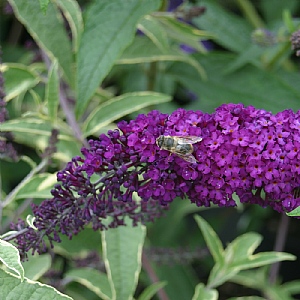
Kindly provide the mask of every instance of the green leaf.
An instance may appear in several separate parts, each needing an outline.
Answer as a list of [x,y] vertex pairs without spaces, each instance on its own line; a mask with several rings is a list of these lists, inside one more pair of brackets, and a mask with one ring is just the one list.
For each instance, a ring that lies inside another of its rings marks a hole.
[[283,11],[283,21],[285,25],[288,30],[288,31],[291,35],[294,31],[298,30],[297,29],[295,24],[290,10],[289,10],[285,7]]
[[260,234],[250,232],[239,236],[233,241],[229,244],[225,250],[224,256],[225,260],[226,263],[235,264],[235,262],[239,263],[238,262],[244,259],[248,259],[250,257],[261,242],[262,238]]
[[[287,282],[283,284],[280,282],[270,285],[268,277],[269,277],[269,273],[267,268],[262,268],[258,269],[242,271],[238,274],[233,277],[230,281],[244,286],[252,289],[259,290],[262,294],[267,295],[271,299],[276,299],[280,300],[285,299],[290,299],[288,300],[295,299],[291,296],[294,294],[299,294],[300,289],[299,280],[291,281],[292,282]],[[237,299],[235,298],[229,298],[232,299]]]
[[298,206],[298,207],[290,212],[286,213],[288,216],[293,217],[300,216],[300,206]]
[[[14,137],[17,142],[36,148],[42,151],[45,150],[48,145],[50,135],[51,135],[52,124],[48,121],[42,119],[34,118],[20,118],[5,122],[0,124],[0,129],[3,131],[10,131],[14,133]],[[67,162],[71,160],[75,156],[80,154],[80,146],[78,142],[66,132],[64,126],[60,126],[59,129],[61,133],[58,136],[59,141],[56,146],[57,146],[57,152],[52,156],[63,161]]]
[[34,224],[34,223],[36,219],[36,217],[32,215],[27,215],[26,220],[27,225],[35,230],[39,230],[38,229]]
[[37,280],[42,276],[50,269],[51,265],[51,258],[50,254],[44,254],[42,255],[36,255],[32,256],[28,259],[29,260],[22,263],[22,264],[24,268],[26,276],[26,278],[33,280]]
[[[167,263],[159,263],[155,264],[155,272],[159,278],[163,278],[167,283],[164,289],[170,299],[192,299],[192,297],[194,292],[194,288],[198,282],[199,279],[195,273],[195,270],[191,266],[186,264],[182,264],[174,262],[171,269]],[[166,237],[165,233],[161,239],[165,241],[162,243],[166,243]],[[158,235],[160,235],[163,227],[160,228]],[[171,240],[168,235],[168,242],[172,241]],[[170,223],[170,219],[167,225],[167,227]],[[176,243],[174,239],[172,243]]]
[[192,299],[193,300],[217,300],[218,298],[218,291],[214,289],[206,289],[205,285],[202,283],[201,283],[197,285],[195,289],[195,293]]
[[49,5],[50,0],[39,0],[40,4],[40,7],[43,13],[46,14],[48,5]]
[[283,289],[291,294],[299,294],[300,292],[300,280],[293,280],[295,281],[290,281],[285,283],[282,285]]
[[42,174],[38,174],[32,177],[31,179],[25,186],[21,188],[15,196],[15,199],[22,199],[31,197],[32,198],[40,198],[44,199],[53,197],[52,196],[50,192],[50,191],[57,182],[56,175],[57,174],[53,174],[46,173]]
[[132,41],[136,30],[136,24],[142,16],[158,8],[160,4],[160,0],[126,0],[128,1],[118,0],[113,1],[107,0],[103,0],[94,2],[87,11],[85,16],[86,22],[79,49],[77,69],[78,71],[77,85],[78,93],[78,101],[76,104],[76,112],[77,116],[81,115],[84,111],[90,99],[93,95],[96,89],[110,70],[117,59],[123,51]]
[[200,17],[193,19],[193,23],[198,27],[207,30],[215,36],[215,40],[221,45],[233,51],[238,52],[242,52],[250,46],[252,42],[251,39],[251,35],[252,29],[250,25],[246,23],[244,19],[233,14],[228,12],[219,5],[213,1],[209,0],[203,0],[200,4],[206,7],[206,12]]
[[101,105],[95,110],[90,115],[86,121],[83,127],[83,133],[87,136],[95,133],[103,127],[116,120],[128,114],[141,109],[148,106],[170,101],[171,96],[153,92],[138,92],[132,93],[124,94],[118,97],[113,98]]
[[[259,4],[259,12],[261,13],[268,24],[274,24],[278,22],[278,23],[282,21],[282,15],[284,11],[285,10],[289,10],[293,16],[298,11],[299,5],[298,7],[299,3],[297,0],[290,0],[286,1],[261,1]],[[295,22],[295,17],[294,20]]]
[[252,254],[261,242],[262,238],[259,234],[250,232],[237,237],[234,241],[229,244],[225,250],[224,257],[224,261],[228,266],[228,268],[237,268],[238,270],[242,270],[262,266],[284,260],[293,260],[296,258],[292,255],[287,253],[277,252],[268,252],[258,253],[254,255]]
[[212,270],[211,270],[207,283],[207,287],[210,288],[215,288],[221,285],[225,282],[229,280],[236,275],[239,271],[239,269],[237,268],[231,268],[227,265],[220,263],[216,263]]
[[203,235],[206,242],[208,248],[213,257],[215,262],[219,262],[220,263],[224,261],[224,249],[221,242],[219,238],[215,232],[209,224],[202,218],[198,215],[195,215],[195,219]]
[[68,258],[71,256],[69,255],[78,257],[83,253],[88,253],[92,251],[99,251],[99,247],[101,246],[101,237],[99,232],[95,232],[92,228],[87,227],[80,232],[71,240],[65,235],[60,236],[62,242],[56,245],[54,251],[60,255]]
[[121,57],[117,62],[119,64],[134,64],[150,62],[163,61],[181,61],[188,64],[194,68],[198,73],[196,76],[201,76],[204,80],[206,77],[206,73],[202,66],[191,56],[184,53],[176,48],[171,48],[168,53],[164,53],[159,50],[148,38],[137,36],[134,41],[124,52]]
[[72,66],[72,50],[70,41],[64,26],[63,20],[57,7],[51,2],[49,3],[46,16],[41,11],[37,0],[9,0],[9,2],[13,8],[16,16],[22,24],[23,24],[39,46],[45,51],[51,60],[57,59],[59,64],[63,71],[66,78],[72,86],[74,82],[74,76]]
[[252,289],[263,290],[264,288],[268,283],[268,268],[264,267],[265,268],[260,268],[249,270],[245,270],[240,272],[231,278],[230,281],[244,286]]
[[73,299],[68,296],[63,294],[52,287],[38,282],[36,282],[26,278],[22,283],[19,278],[10,273],[4,271],[4,270],[0,269],[1,295],[2,299],[19,299],[42,300],[47,300],[51,299],[54,300]]
[[293,297],[279,285],[266,285],[264,289],[264,294],[266,298],[266,299],[279,300],[291,300],[296,299]]
[[238,69],[243,67],[249,64],[257,65],[257,61],[259,61],[262,54],[264,50],[264,48],[257,45],[251,45],[237,56],[232,62],[228,65],[226,70],[224,70],[224,75],[226,75],[235,71]]
[[237,238],[232,242],[227,247],[224,252],[224,257],[223,261],[216,263],[211,272],[208,281],[208,287],[215,287],[220,285],[232,278],[242,270],[259,267],[285,260],[293,260],[296,258],[292,255],[287,253],[275,252],[266,252],[260,253],[253,255],[253,253],[261,241],[261,235],[254,233],[247,233]]
[[57,159],[63,162],[69,162],[73,157],[81,154],[80,150],[82,146],[79,142],[72,137],[71,136],[62,134],[63,135],[59,135],[59,141],[57,145],[57,152],[53,154],[53,158]]
[[[297,110],[299,109],[300,91],[299,89],[300,75],[292,72],[293,76],[287,76],[286,81],[282,74],[282,69],[276,73],[263,70],[254,66],[248,65],[230,74],[224,74],[225,71],[237,55],[220,53],[208,53],[205,57],[196,54],[194,56],[204,68],[207,74],[207,80],[203,82],[196,71],[188,65],[180,63],[174,63],[168,71],[174,76],[172,77],[201,98],[201,110],[206,111],[212,111],[218,106],[225,103],[241,103],[272,111],[274,113],[284,110],[288,107]],[[194,106],[190,105],[185,109],[199,109],[199,104],[196,100]]]
[[71,271],[67,272],[65,276],[69,283],[69,281],[74,281],[78,282],[92,291],[101,298],[101,299],[106,300],[112,299],[111,291],[109,282],[106,274],[103,273],[99,271],[89,268],[79,268],[77,269],[72,269]]
[[42,101],[41,97],[37,92],[32,89],[30,90],[29,91],[29,92],[35,103],[36,107],[38,107],[42,106]]
[[113,294],[112,298],[117,299],[131,299],[135,291],[141,267],[141,256],[146,230],[144,226],[131,227],[131,225],[121,226],[101,232],[102,238],[103,257],[105,262],[107,272]]
[[[229,300],[264,300],[266,299],[258,296],[244,296],[242,297],[233,297],[226,299]],[[283,300],[282,298],[281,300]]]
[[16,141],[25,144],[29,146],[35,146],[41,149],[45,149],[47,145],[47,140],[49,139],[51,130],[51,124],[47,121],[41,119],[35,118],[22,118],[4,122],[0,124],[1,128],[1,131],[11,131],[14,133]]
[[158,21],[157,19],[149,15],[145,15],[138,25],[138,27],[142,32],[148,36],[161,52],[165,54],[169,52],[170,48],[170,47],[167,35],[163,27]]
[[40,79],[37,73],[32,71],[29,67],[19,64],[10,63],[8,64],[2,64],[0,67],[0,72],[3,72],[4,80],[5,94],[6,92],[5,100],[8,101],[18,96],[27,91],[35,86],[39,83]]
[[[271,252],[262,252],[264,253],[259,253],[255,255],[250,255],[249,258],[246,258],[237,262],[232,263],[229,261],[227,264],[228,257],[225,257],[225,263],[220,263],[222,264],[217,263],[212,270],[209,277],[208,281],[208,285],[210,288],[219,286],[220,285],[231,279],[235,276],[242,270],[259,267],[285,260],[295,260],[295,257],[292,255],[287,253]],[[232,261],[232,256],[235,254],[232,254],[231,259]]]
[[282,252],[262,252],[264,253],[260,253],[250,256],[248,260],[242,260],[237,263],[236,263],[234,267],[240,269],[238,270],[243,270],[262,266],[275,263],[280,261],[289,260],[296,260],[295,256],[291,254]]
[[201,40],[208,39],[213,37],[213,35],[207,32],[200,30],[173,17],[162,16],[157,18],[162,24],[164,29],[170,37],[182,44],[186,44],[201,52],[207,52],[203,46],[200,42]]
[[45,99],[47,103],[48,107],[48,113],[51,121],[54,123],[57,121],[57,110],[59,102],[59,84],[58,67],[57,62],[58,61],[54,60],[48,74],[48,81],[46,87],[46,94]]
[[158,291],[164,287],[167,283],[165,282],[156,282],[145,288],[145,289],[142,293],[138,298],[138,300],[151,300]]
[[[9,269],[15,272],[20,278],[22,282],[24,279],[24,270],[20,261],[20,256],[18,251],[16,247],[9,243],[3,240],[0,240],[0,259],[3,264]],[[1,296],[2,294],[2,288],[1,290]]]
[[79,46],[80,41],[83,30],[83,23],[81,11],[80,7],[77,1],[73,0],[56,0],[56,2],[59,7],[62,11],[70,26],[71,31],[72,33],[72,37],[73,49],[75,53],[77,53]]

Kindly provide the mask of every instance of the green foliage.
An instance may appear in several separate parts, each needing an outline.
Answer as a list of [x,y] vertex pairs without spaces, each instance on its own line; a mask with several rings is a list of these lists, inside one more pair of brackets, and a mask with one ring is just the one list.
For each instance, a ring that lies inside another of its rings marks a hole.
[[86,287],[92,291],[102,299],[106,300],[111,299],[112,299],[112,293],[111,289],[107,275],[91,268],[82,268],[78,269],[74,269],[67,273],[66,277],[68,280],[77,282]]
[[[86,13],[86,20],[85,27],[79,49],[77,66],[78,72],[77,86],[78,92],[78,98],[76,110],[76,114],[80,115],[86,107],[91,97],[96,89],[112,67],[115,61],[130,43],[134,36],[137,21],[144,15],[158,8],[160,1],[158,0],[149,1],[143,0],[133,0],[127,1],[117,0],[112,2],[108,0],[96,1],[91,5]],[[113,15],[109,12],[114,11]]]
[[[30,146],[32,146],[40,151],[44,151],[47,145],[51,132],[52,126],[51,122],[43,118],[35,117],[30,117],[26,118],[22,117],[19,119],[15,119],[1,124],[1,130],[14,132],[14,137],[17,142]],[[61,134],[59,136],[59,141],[57,145],[57,151],[55,156],[64,161],[69,161],[71,158],[79,153],[80,146],[70,134],[70,132],[63,123],[60,123],[58,128],[61,130]]]
[[99,131],[105,126],[109,124],[115,120],[123,117],[131,113],[139,110],[145,107],[166,102],[172,100],[169,96],[162,94],[151,92],[139,92],[133,93],[124,94],[118,97],[113,98],[101,105],[92,112],[89,116],[85,122],[83,126],[83,132],[86,136],[94,134]]
[[146,288],[138,298],[138,300],[148,300],[152,299],[153,296],[162,288],[166,285],[166,282],[157,282],[159,283],[154,283]]
[[[199,216],[194,216],[201,230],[210,251],[214,258],[215,264],[209,276],[206,289],[214,291],[215,288],[227,281],[231,280],[236,275],[240,273],[240,271],[263,266],[285,260],[294,260],[297,258],[289,253],[271,252],[265,252],[254,254],[253,253],[261,241],[261,236],[256,233],[247,233],[238,237],[227,246],[225,250],[223,250],[221,242],[209,224],[204,219]],[[269,289],[266,281],[262,288],[268,293],[276,287],[273,286]],[[216,295],[215,292],[207,299],[215,299]],[[256,286],[262,287],[261,283],[258,279]],[[283,292],[281,288],[279,292]]]
[[26,278],[22,282],[19,277],[0,269],[0,277],[1,281],[6,283],[1,285],[1,296],[4,299],[24,299],[39,300],[54,299],[54,300],[73,299],[68,296],[61,293],[52,287],[41,283],[32,281]]
[[40,4],[40,7],[43,13],[46,14],[47,8],[50,1],[51,0],[39,0]]
[[266,295],[271,299],[281,300],[279,299],[287,300],[294,299],[292,295],[298,294],[300,290],[299,285],[299,280],[280,284],[278,283],[270,285],[267,278],[267,274],[265,267],[260,269],[243,271],[233,277],[231,281],[253,289],[259,290]]
[[135,291],[136,285],[137,285],[138,275],[141,269],[141,261],[142,251],[146,230],[145,226],[138,226],[133,228],[127,227],[118,227],[116,230],[102,231],[102,240],[103,256],[110,285],[113,297],[111,298],[120,299],[131,299]]
[[24,279],[24,270],[21,264],[19,254],[17,248],[12,245],[6,241],[0,240],[0,258],[2,263],[11,271],[12,271],[17,274],[20,277],[21,283]]
[[202,3],[207,9],[206,13],[200,18],[197,18],[193,21],[196,25],[205,30],[209,30],[213,35],[218,44],[233,52],[238,53],[244,52],[252,44],[250,39],[251,35],[251,25],[243,20],[243,18],[236,16],[232,13],[229,12],[224,9],[214,1],[204,1]]
[[[90,1],[62,0],[8,0],[19,23],[16,27],[12,16],[0,17],[0,36],[4,61],[0,66],[5,85],[5,100],[11,118],[0,124],[1,134],[12,133],[21,150],[21,161],[15,162],[0,160],[2,238],[10,234],[7,223],[20,217],[26,219],[29,205],[51,197],[51,190],[56,182],[56,173],[75,156],[80,155],[80,149],[87,140],[116,127],[116,122],[156,109],[169,113],[179,107],[210,112],[223,103],[241,103],[276,112],[286,109],[299,110],[300,92],[298,64],[291,50],[290,35],[300,27],[299,20],[293,17],[299,12],[299,1],[236,1],[231,2],[211,0],[187,1],[176,11],[167,12],[168,0],[94,0]],[[33,256],[21,265],[16,248],[4,240],[0,241],[1,276],[0,295],[7,299],[71,299],[67,294],[77,299],[158,299],[157,293],[165,293],[169,299],[257,299],[288,300],[300,293],[299,280],[270,283],[268,266],[277,262],[294,260],[295,256],[282,252],[265,251],[273,248],[271,243],[278,217],[266,209],[258,211],[240,204],[240,211],[202,208],[183,200],[177,200],[163,218],[147,226],[147,237],[145,227],[121,227],[98,234],[89,227],[70,240],[65,237],[51,251],[51,255]],[[35,281],[50,282],[48,271],[58,270],[63,295],[52,287]],[[99,267],[96,263],[84,267],[74,263],[86,259],[91,252],[100,256],[105,264]],[[44,158],[53,128],[59,131],[55,152]],[[271,34],[271,42],[263,44],[256,43],[253,34],[257,29],[262,29],[260,38],[264,41],[264,29]],[[252,290],[241,289],[249,296],[253,290],[262,296],[231,297],[237,294],[231,287],[231,283]],[[190,17],[188,13],[197,6],[205,7],[205,13]],[[28,39],[35,41],[37,48],[27,50],[23,42]],[[268,239],[264,236],[263,252],[255,252],[262,241],[261,233],[268,231]],[[146,255],[153,247],[164,248],[165,252]],[[203,215],[209,222],[196,215],[195,219],[201,231],[201,237],[192,216],[195,212]],[[297,245],[300,241],[296,236],[290,237],[292,245]],[[299,266],[293,261],[289,272],[298,270]],[[183,46],[193,47],[192,51],[182,51]],[[288,216],[300,216],[297,209]],[[206,254],[204,247],[208,248],[212,258]],[[28,216],[28,223],[35,221]]]
[[58,7],[62,10],[63,14],[68,21],[72,34],[72,40],[73,50],[75,54],[76,52],[77,54],[80,43],[81,36],[83,31],[83,20],[81,10],[79,5],[76,1],[72,0],[56,0]]
[[199,41],[202,40],[213,38],[213,35],[208,32],[203,31],[192,27],[172,17],[159,17],[158,20],[168,36],[172,37],[175,40],[181,43],[188,45],[201,52],[207,52],[203,46]]
[[300,216],[300,208],[298,207],[292,211],[286,214],[289,216],[294,217]]
[[63,71],[66,80],[73,86],[74,80],[72,63],[73,63],[71,43],[70,42],[63,24],[63,21],[57,6],[50,2],[47,8],[47,14],[45,15],[41,12],[38,1],[34,0],[22,1],[24,0],[12,0],[8,2],[13,6],[15,14],[24,25],[39,46],[44,50],[51,60],[57,59],[60,66]]
[[6,95],[5,99],[8,101],[16,97],[32,88],[36,86],[40,80],[37,73],[33,71],[30,67],[25,66],[21,64],[3,64],[1,70],[4,75]]
[[24,269],[27,278],[34,281],[39,280],[51,267],[51,258],[49,254],[44,254],[42,255],[37,255],[30,257],[30,260],[23,262],[22,265]]
[[211,289],[206,289],[204,284],[203,283],[199,283],[196,287],[194,296],[193,296],[192,300],[214,300],[218,299],[218,294],[217,290]]
[[196,220],[203,234],[205,241],[209,248],[210,252],[212,255],[216,263],[222,264],[224,259],[224,250],[221,242],[217,236],[217,235],[209,225],[209,224],[202,219],[198,216],[197,215]]
[[56,175],[54,174],[50,174],[42,173],[44,174],[39,174],[32,176],[28,182],[26,182],[26,187],[25,185],[21,187],[15,195],[15,199],[23,199],[28,197],[39,198],[50,198],[51,196],[49,189],[55,184],[56,180]]
[[58,72],[57,61],[54,61],[50,69],[49,68],[48,81],[46,87],[45,103],[46,102],[47,102],[48,110],[49,117],[52,122],[55,122],[57,118],[57,112],[59,101],[59,81]]

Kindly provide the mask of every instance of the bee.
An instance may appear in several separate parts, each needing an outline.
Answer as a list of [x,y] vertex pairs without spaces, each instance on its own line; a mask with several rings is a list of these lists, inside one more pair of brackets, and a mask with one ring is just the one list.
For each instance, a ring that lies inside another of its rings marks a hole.
[[156,143],[159,148],[163,150],[166,150],[174,154],[175,154],[186,161],[192,163],[196,163],[197,161],[193,155],[192,154],[194,150],[193,145],[195,143],[199,142],[203,139],[202,138],[197,136],[167,136],[161,135],[156,139]]

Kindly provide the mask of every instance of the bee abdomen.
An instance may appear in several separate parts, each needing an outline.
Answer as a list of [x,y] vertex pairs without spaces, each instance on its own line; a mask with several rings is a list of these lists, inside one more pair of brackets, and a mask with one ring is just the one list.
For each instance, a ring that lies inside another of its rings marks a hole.
[[176,148],[176,152],[177,152],[183,155],[191,154],[193,151],[193,145],[191,144],[177,144]]

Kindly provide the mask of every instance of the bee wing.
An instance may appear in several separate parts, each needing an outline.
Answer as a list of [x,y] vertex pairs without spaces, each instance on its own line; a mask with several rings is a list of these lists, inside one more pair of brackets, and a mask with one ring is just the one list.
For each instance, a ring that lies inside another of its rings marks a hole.
[[202,137],[196,136],[186,136],[182,137],[177,137],[177,140],[179,144],[192,144],[202,141]]
[[185,155],[183,155],[176,153],[177,156],[190,163],[197,163],[197,161],[195,157],[191,154]]

